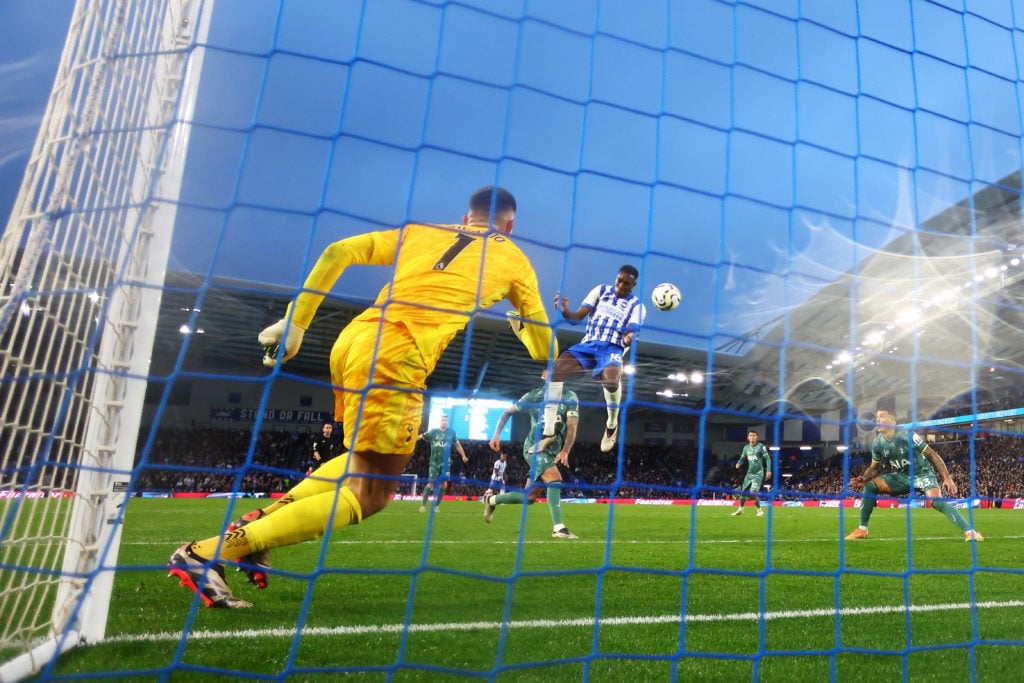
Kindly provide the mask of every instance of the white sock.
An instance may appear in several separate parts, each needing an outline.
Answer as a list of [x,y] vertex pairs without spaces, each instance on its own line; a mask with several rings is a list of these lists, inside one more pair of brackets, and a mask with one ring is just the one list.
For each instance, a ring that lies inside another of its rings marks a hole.
[[606,427],[610,430],[615,429],[619,413],[619,403],[621,399],[621,385],[618,385],[614,392],[610,392],[605,388],[603,388],[607,408],[608,420]]
[[564,387],[564,382],[557,382],[553,381],[548,384],[545,400],[543,415],[543,436],[553,436],[555,432],[555,428],[559,403],[562,399]]

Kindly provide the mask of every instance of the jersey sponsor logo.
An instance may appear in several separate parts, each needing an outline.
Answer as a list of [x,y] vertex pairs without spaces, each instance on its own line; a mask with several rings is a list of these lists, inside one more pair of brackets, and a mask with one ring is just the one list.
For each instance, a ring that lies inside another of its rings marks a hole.
[[625,318],[626,310],[624,304],[624,300],[620,300],[620,303],[616,305],[615,303],[606,301],[599,302],[596,312],[596,316],[613,319],[618,322],[622,322]]

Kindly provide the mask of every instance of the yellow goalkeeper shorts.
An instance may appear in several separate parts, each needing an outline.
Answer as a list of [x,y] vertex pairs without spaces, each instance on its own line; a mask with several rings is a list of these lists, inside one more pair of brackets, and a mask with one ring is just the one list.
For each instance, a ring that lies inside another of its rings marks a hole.
[[335,395],[335,419],[344,424],[346,446],[353,451],[371,451],[388,454],[405,455],[413,452],[421,423],[427,372],[423,357],[408,331],[402,325],[376,320],[356,320],[342,330],[332,349],[330,360],[331,374]]

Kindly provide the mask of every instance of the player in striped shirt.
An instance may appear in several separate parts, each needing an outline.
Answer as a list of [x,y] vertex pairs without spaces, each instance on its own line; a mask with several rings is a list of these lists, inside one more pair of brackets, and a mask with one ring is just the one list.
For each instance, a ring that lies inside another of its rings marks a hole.
[[638,297],[632,293],[639,276],[638,270],[632,265],[624,265],[619,269],[613,285],[598,285],[589,292],[576,311],[569,310],[569,298],[556,293],[555,304],[564,319],[575,324],[587,318],[586,333],[580,342],[565,350],[554,362],[544,410],[544,436],[551,436],[554,432],[557,403],[562,398],[565,379],[588,372],[602,382],[607,409],[607,421],[600,448],[605,452],[611,451],[617,440],[621,391],[620,380],[624,355],[646,317],[646,310]]
[[485,497],[493,494],[496,489],[502,494],[505,493],[506,474],[507,464],[507,456],[503,451],[494,463],[489,486],[484,495]]

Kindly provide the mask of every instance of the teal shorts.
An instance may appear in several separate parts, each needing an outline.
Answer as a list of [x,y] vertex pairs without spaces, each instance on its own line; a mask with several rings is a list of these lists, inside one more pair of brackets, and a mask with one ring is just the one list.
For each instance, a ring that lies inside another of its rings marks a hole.
[[554,456],[542,452],[537,454],[525,453],[523,457],[529,466],[528,480],[532,482],[539,482],[542,474],[548,469],[554,465]]
[[744,479],[741,489],[742,491],[747,492],[748,491],[753,494],[759,493],[763,485],[763,476],[751,476],[747,475]]
[[[909,493],[911,489],[909,474],[900,472],[892,472],[880,476],[894,495],[903,495]],[[934,473],[915,474],[913,482],[913,489],[923,492],[933,488],[941,488]]]

